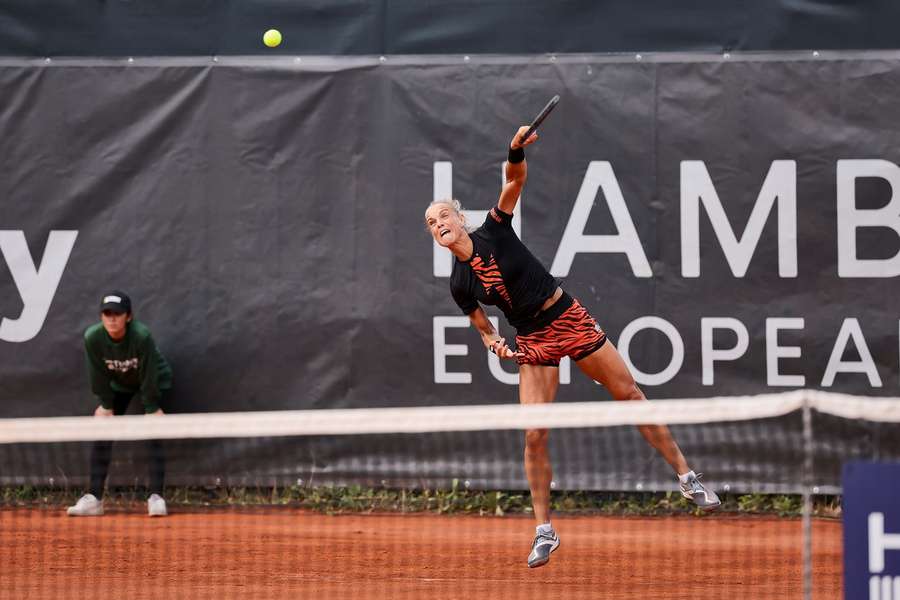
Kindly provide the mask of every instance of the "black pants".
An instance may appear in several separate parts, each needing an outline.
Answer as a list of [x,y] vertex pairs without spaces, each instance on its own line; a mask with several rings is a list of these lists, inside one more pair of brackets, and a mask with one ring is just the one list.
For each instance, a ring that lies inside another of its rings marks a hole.
[[[99,440],[94,443],[91,452],[90,493],[99,499],[103,497],[104,488],[111,458],[112,441],[104,440]],[[165,470],[165,458],[162,443],[158,440],[149,440],[149,493],[163,494]],[[126,393],[117,393],[114,399],[113,410],[115,415],[124,415],[134,395]]]

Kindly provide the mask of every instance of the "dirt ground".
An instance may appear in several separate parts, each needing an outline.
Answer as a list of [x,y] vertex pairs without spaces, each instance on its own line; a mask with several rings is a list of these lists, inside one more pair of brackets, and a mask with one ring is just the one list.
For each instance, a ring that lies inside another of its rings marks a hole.
[[[534,526],[528,518],[419,515],[372,515],[330,516],[287,509],[235,511],[178,512],[177,507],[169,517],[152,519],[138,512],[119,512],[96,518],[69,518],[60,510],[0,509],[0,599],[256,599],[382,599],[533,598],[574,599],[589,598],[622,599],[652,598],[752,600],[801,598],[801,527],[799,519],[720,517],[561,517],[553,520],[562,544],[546,567],[528,570],[526,562]],[[814,597],[823,600],[841,598],[841,527],[838,521],[814,522]]]

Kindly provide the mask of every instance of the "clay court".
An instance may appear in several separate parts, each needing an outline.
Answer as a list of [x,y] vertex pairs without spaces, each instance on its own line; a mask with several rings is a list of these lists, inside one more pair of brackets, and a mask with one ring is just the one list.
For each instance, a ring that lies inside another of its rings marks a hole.
[[[62,511],[9,509],[0,511],[0,598],[56,599],[65,598],[117,599],[184,598],[362,598],[534,598],[545,592],[556,598],[675,598],[786,599],[802,597],[800,520],[769,517],[562,517],[554,520],[563,542],[547,567],[530,570],[524,565],[533,533],[532,519],[521,517],[398,515],[331,516],[288,509],[175,513],[166,518],[152,520],[136,511],[111,513],[99,518],[67,518]],[[814,597],[822,600],[841,597],[841,524],[837,521],[814,521]]]

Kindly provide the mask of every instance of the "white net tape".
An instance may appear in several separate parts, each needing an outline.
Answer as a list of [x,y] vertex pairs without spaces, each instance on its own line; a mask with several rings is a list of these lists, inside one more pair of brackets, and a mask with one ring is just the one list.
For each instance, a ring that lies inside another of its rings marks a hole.
[[155,417],[127,415],[109,419],[91,417],[14,418],[0,420],[0,443],[76,442],[100,439],[117,440],[267,437],[309,435],[414,433],[453,431],[516,430],[538,428],[558,429],[651,424],[692,424],[741,421],[777,417],[808,407],[816,411],[850,419],[863,419],[878,422],[900,422],[900,398],[866,398],[808,390],[797,390],[778,394],[639,402],[583,402],[525,406],[516,404],[420,407],[177,414]]

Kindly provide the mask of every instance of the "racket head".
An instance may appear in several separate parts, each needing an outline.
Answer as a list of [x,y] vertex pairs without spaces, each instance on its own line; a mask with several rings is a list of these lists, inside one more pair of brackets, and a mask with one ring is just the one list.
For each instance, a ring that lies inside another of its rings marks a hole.
[[520,137],[522,143],[529,138],[537,129],[559,102],[560,97],[558,94],[553,96],[531,123],[527,131]]

